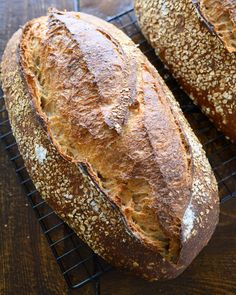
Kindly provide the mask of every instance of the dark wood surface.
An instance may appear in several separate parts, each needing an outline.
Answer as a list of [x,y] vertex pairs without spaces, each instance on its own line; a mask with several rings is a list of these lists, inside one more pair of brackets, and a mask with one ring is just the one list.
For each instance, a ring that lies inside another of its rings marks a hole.
[[[0,295],[19,294],[25,295],[78,294],[94,294],[93,287],[89,285],[81,290],[69,291],[37,222],[33,211],[27,203],[26,198],[17,180],[14,169],[0,142]],[[113,271],[103,276],[101,280],[101,295],[149,295],[166,294],[170,295],[177,294],[181,295],[190,294],[214,295],[223,294],[227,295],[236,294],[236,199],[228,202],[221,206],[221,214],[219,226],[209,244],[201,253],[189,268],[177,279],[167,282],[149,283],[117,271]],[[53,6],[59,9],[65,8],[73,10],[74,4],[71,0],[0,0],[0,55],[3,50],[8,39],[17,28],[31,18],[44,14],[49,6]],[[92,0],[83,0],[81,4],[81,10],[104,17],[115,14],[128,8],[131,4],[131,0],[102,0],[98,1]]]

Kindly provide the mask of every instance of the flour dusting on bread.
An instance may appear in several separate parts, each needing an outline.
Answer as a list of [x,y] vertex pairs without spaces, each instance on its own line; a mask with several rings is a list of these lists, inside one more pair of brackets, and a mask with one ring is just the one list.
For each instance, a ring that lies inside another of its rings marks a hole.
[[38,144],[35,144],[35,151],[36,157],[39,163],[42,164],[43,164],[46,159],[47,154],[47,150],[42,146]]
[[183,218],[183,239],[184,241],[188,240],[191,235],[192,229],[193,231],[195,217],[195,213],[194,213],[192,204],[190,203],[186,210],[184,215]]

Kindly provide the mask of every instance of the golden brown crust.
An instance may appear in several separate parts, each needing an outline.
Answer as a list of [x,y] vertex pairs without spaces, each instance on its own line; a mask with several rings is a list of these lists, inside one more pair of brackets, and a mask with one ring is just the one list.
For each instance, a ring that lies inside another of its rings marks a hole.
[[[111,25],[89,15],[70,13],[60,13],[53,11],[48,18],[40,18],[29,23],[12,37],[5,51],[2,64],[3,74],[3,85],[9,115],[15,136],[29,172],[38,190],[60,216],[89,244],[92,249],[114,265],[125,268],[149,279],[157,279],[175,277],[184,270],[210,238],[218,219],[218,199],[215,179],[201,147],[187,123],[174,99],[155,70],[141,53],[125,35]],[[127,200],[131,193],[145,192],[146,200],[143,204],[140,198]],[[152,223],[154,230],[146,227],[142,231],[140,226],[146,226]],[[20,43],[20,65],[16,54]],[[134,212],[139,217],[136,221],[130,218]],[[167,238],[170,249],[163,249],[167,243],[162,238]],[[55,116],[59,116],[62,121],[55,124]],[[145,205],[140,212],[139,205]],[[154,232],[159,236],[150,235]],[[113,152],[108,147],[112,145]],[[52,143],[48,137],[49,132]]]
[[[177,1],[168,0],[164,2],[156,0],[148,1],[135,0],[135,4],[137,14],[142,31],[155,49],[157,53],[195,103],[202,107],[203,112],[209,116],[219,130],[220,130],[233,141],[236,141],[236,99],[235,95],[236,91],[235,87],[236,83],[236,62],[235,53],[229,53],[222,42],[206,28],[205,24],[199,19],[192,1],[185,0]],[[230,1],[213,1],[212,8],[221,3],[230,3]],[[212,13],[207,14],[204,9],[204,16],[212,19]],[[207,2],[201,1],[202,8]],[[215,24],[219,18],[215,17]]]
[[200,0],[196,2],[198,2],[199,6],[199,12],[211,26],[214,31],[224,44],[225,48],[231,53],[236,51],[236,4],[234,0]]

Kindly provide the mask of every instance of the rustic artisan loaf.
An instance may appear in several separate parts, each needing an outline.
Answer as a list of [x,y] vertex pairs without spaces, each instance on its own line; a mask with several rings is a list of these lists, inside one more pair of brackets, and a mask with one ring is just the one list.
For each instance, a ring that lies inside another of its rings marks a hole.
[[204,113],[214,122],[215,126],[234,142],[236,142],[236,38],[236,1],[228,0],[152,0],[136,0],[135,5],[136,11],[141,28],[144,34],[148,39],[160,57],[195,103],[199,105]]
[[218,221],[219,206],[216,181],[200,144],[190,128],[178,105],[154,68],[128,37],[114,26],[92,16],[80,13],[51,11],[49,16],[32,20],[14,34],[5,51],[2,63],[2,81],[6,103],[13,131],[28,171],[41,195],[51,206],[95,252],[114,265],[151,280],[174,277],[181,273],[208,242]]

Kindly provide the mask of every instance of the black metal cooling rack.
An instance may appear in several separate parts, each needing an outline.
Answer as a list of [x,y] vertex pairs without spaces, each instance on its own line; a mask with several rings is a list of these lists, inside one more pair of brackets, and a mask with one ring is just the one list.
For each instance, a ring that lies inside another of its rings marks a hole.
[[[35,212],[44,234],[66,281],[69,288],[80,288],[86,284],[93,283],[94,287],[94,291],[96,295],[100,295],[100,284],[99,277],[111,268],[89,248],[76,235],[52,210],[39,195],[32,182],[26,170],[22,159],[19,153],[14,137],[12,133],[4,103],[2,90],[0,93],[0,138],[3,142],[17,173],[26,193],[27,197]],[[222,203],[231,199],[236,196],[236,146],[230,143],[222,134],[217,131],[209,120],[199,110],[188,97],[180,88],[174,79],[155,54],[153,49],[147,43],[140,31],[133,10],[130,10],[111,18],[107,20],[117,26],[130,36],[157,69],[179,102],[184,113],[194,131],[203,145],[205,151],[214,171],[218,182],[221,202]]]

